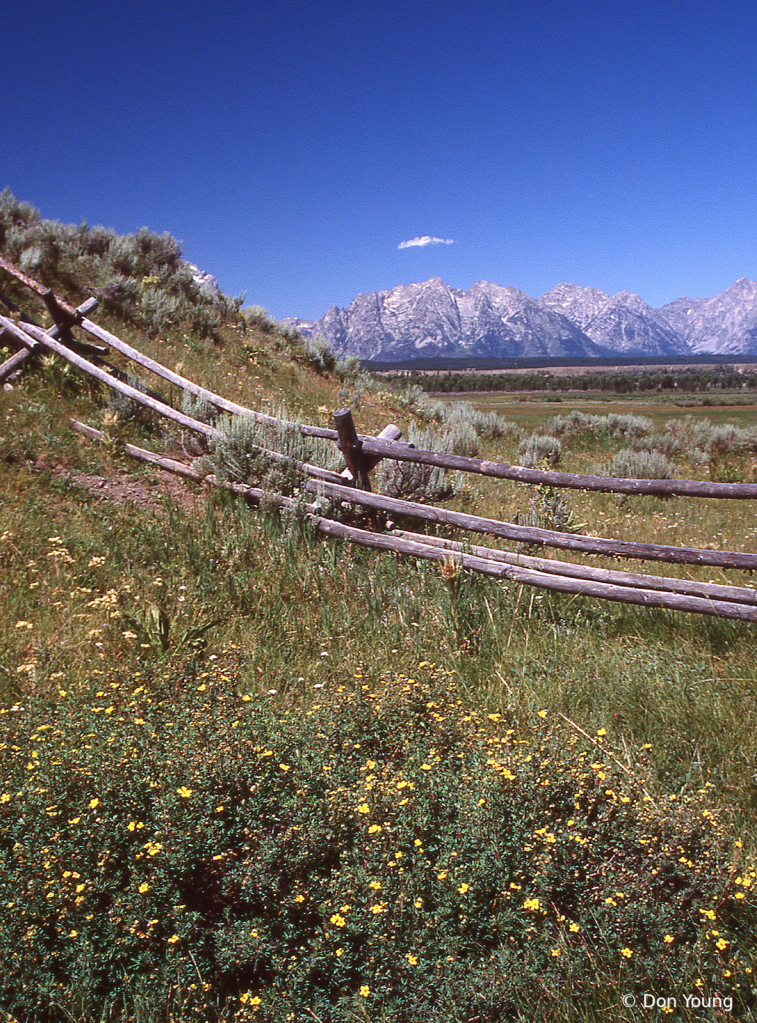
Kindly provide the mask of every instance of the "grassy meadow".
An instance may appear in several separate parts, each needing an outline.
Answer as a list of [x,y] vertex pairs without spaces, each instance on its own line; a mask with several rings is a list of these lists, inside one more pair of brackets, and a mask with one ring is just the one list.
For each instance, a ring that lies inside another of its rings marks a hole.
[[[347,1023],[754,1019],[757,934],[757,633],[752,625],[543,592],[320,539],[302,517],[255,509],[204,486],[173,483],[122,454],[123,439],[189,459],[222,457],[105,393],[45,357],[0,395],[0,1016],[18,1023],[191,1020]],[[254,407],[282,408],[305,421],[329,425],[331,410],[350,403],[361,433],[396,422],[406,435],[502,460],[531,460],[582,473],[624,462],[696,478],[756,480],[754,421],[747,410],[676,409],[514,402],[495,420],[467,408],[450,414],[416,395],[385,389],[238,303],[194,323],[180,307],[159,323],[107,306],[96,318],[139,348],[206,386]],[[444,491],[452,507],[621,538],[754,551],[757,520],[749,503],[552,493],[469,477],[413,481],[427,496]],[[69,429],[69,415],[105,430],[107,444],[97,446]],[[721,571],[653,565],[649,571],[723,580]],[[385,468],[374,475],[385,490],[404,486]],[[59,287],[76,283],[54,266],[47,279]],[[746,573],[728,578],[753,587]]]
[[541,392],[468,394],[458,396],[440,395],[441,399],[447,401],[465,401],[481,412],[495,412],[525,429],[534,430],[559,412],[576,410],[589,414],[628,414],[648,417],[660,428],[672,419],[690,415],[718,424],[727,423],[746,427],[757,425],[757,402],[752,395],[746,395],[736,392],[704,397],[697,393],[619,395],[613,392],[593,392],[589,398],[586,392],[578,391],[547,397]]

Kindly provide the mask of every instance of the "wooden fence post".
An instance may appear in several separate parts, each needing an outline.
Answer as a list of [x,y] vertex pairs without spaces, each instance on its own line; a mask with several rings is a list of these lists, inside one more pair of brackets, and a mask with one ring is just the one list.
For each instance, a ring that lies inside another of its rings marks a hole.
[[[393,424],[388,424],[377,436],[378,439],[393,442],[397,441],[402,436],[402,430]],[[369,455],[367,456],[363,454],[363,468],[364,472],[369,473],[383,460],[381,456],[375,455]],[[349,468],[345,468],[341,474],[342,479],[349,484],[354,480],[353,474]]]
[[365,460],[362,454],[362,443],[358,437],[350,408],[334,411],[333,417],[338,435],[338,447],[343,455],[356,486],[368,491],[372,491]]
[[[41,345],[37,341],[33,347],[21,349],[0,365],[0,383],[5,382],[14,372],[18,372],[31,358],[41,350]],[[103,353],[107,351],[104,347],[94,346],[72,339],[72,350],[95,354]],[[5,296],[0,293],[0,302],[13,311],[19,313],[19,323],[34,323],[13,303]],[[97,307],[99,303],[95,297],[88,299],[78,307],[77,312],[84,316]],[[44,332],[55,340],[61,336],[61,329],[56,325]],[[0,340],[6,332],[4,329],[0,329]]]
[[59,319],[70,324],[80,324],[84,315],[64,300],[55,295],[52,290],[25,274],[16,266],[0,256],[0,267],[39,296],[47,307],[56,325],[60,326]]

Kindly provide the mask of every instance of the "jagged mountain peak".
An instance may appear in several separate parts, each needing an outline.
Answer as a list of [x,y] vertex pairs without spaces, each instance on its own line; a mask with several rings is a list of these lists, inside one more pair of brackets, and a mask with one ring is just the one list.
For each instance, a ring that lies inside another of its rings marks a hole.
[[728,298],[738,299],[740,301],[748,301],[752,302],[757,301],[757,283],[746,277],[742,277],[723,291],[717,298],[721,299]]
[[449,287],[436,275],[426,280],[357,296],[345,310],[333,305],[318,323],[303,325],[303,333],[325,335],[340,356],[355,354],[362,358],[395,361],[421,356],[440,355],[463,358],[480,357],[595,355],[678,355],[690,352],[757,352],[757,283],[744,276],[713,299],[678,299],[655,311],[637,294],[624,290],[611,296],[598,288],[562,283],[535,300],[519,289],[480,280],[465,290]]
[[457,357],[531,355],[565,355],[598,354],[598,348],[573,322],[558,313],[545,309],[519,289],[479,281],[466,290],[449,288],[439,277],[356,297],[346,309],[333,308],[308,332],[324,334],[340,356],[354,354],[367,359],[401,360],[422,355],[443,355]]
[[590,321],[584,325],[585,332],[598,344],[604,345],[616,352],[631,356],[652,355],[684,355],[688,350],[687,344],[665,318],[657,313],[636,294],[626,291],[621,291],[610,298]]
[[582,328],[599,312],[610,299],[609,295],[598,289],[563,283],[545,293],[538,301],[541,306],[552,310],[566,316]]
[[746,277],[742,277],[716,297],[706,300],[694,300],[687,305],[672,303],[666,309],[669,321],[675,323],[677,317],[687,343],[698,353],[709,352],[724,354],[757,352],[757,283]]
[[611,296],[610,301],[616,304],[622,304],[634,306],[646,306],[646,305],[638,294],[630,292],[626,290],[623,290]]

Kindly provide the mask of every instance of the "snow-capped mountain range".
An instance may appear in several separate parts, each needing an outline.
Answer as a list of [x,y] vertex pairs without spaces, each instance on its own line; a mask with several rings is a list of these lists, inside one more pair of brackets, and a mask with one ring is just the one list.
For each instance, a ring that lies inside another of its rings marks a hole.
[[514,288],[481,281],[464,291],[446,286],[439,277],[356,297],[345,310],[333,305],[321,320],[314,322],[291,318],[285,321],[306,336],[323,335],[341,358],[355,354],[362,359],[396,361],[437,356],[464,358],[487,357],[632,356],[677,356],[689,354],[757,354],[757,283],[743,277],[713,299],[680,298],[659,309],[653,309],[637,295],[624,291],[612,296],[594,288],[562,283],[536,300]]

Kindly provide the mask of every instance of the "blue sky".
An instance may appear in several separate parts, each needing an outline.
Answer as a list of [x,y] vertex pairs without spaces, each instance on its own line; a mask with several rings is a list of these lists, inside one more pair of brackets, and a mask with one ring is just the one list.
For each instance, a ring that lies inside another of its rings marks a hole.
[[[0,154],[0,183],[53,219],[110,226],[125,234],[143,225],[182,239],[186,257],[216,275],[223,289],[266,307],[275,317],[319,318],[331,304],[346,305],[357,294],[438,276],[463,289],[481,278],[520,288],[535,297],[561,282],[637,292],[654,307],[681,295],[710,298],[741,276],[757,279],[757,6],[752,1],[640,0],[635,2],[486,0],[394,0],[245,3],[240,0],[95,3],[90,0],[7,0],[2,9],[3,59],[0,106],[5,129]],[[399,248],[401,242],[427,237],[440,242]]]

